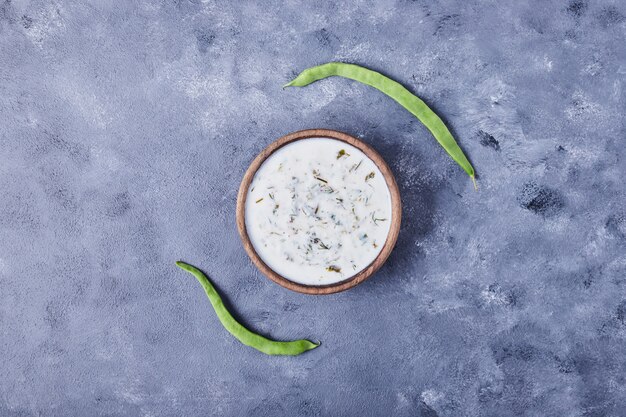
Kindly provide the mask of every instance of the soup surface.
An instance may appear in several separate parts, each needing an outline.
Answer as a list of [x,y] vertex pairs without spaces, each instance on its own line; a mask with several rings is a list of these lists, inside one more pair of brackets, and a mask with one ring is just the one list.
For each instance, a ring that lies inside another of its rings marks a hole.
[[370,265],[380,252],[387,238],[391,222],[391,197],[384,177],[374,162],[358,149],[342,141],[326,138],[309,138],[295,141],[280,148],[267,158],[257,171],[249,188],[245,206],[245,218],[247,233],[256,252],[266,265],[288,280],[307,285],[328,285],[348,279]]

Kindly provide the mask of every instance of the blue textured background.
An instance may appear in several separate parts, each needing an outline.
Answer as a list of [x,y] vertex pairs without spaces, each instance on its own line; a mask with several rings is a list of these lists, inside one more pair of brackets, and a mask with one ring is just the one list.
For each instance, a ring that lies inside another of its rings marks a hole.
[[[361,1],[344,4],[309,2],[92,2],[4,0],[0,5],[0,416],[171,416],[192,415],[319,416],[622,416],[626,415],[626,157],[625,147],[626,3],[622,1],[483,2],[451,1]],[[234,219],[236,193],[243,173],[254,156],[275,138],[294,130],[316,127],[339,129],[362,138],[382,153],[397,176],[404,203],[404,221],[398,245],[387,264],[374,278],[348,292],[324,297],[303,296],[275,285],[255,271],[241,246]],[[354,62],[380,70],[408,86],[442,115],[479,172],[479,192],[411,114],[375,90],[341,79],[326,80],[302,89],[281,90],[281,86],[304,68],[332,60]],[[239,344],[221,328],[197,282],[173,265],[179,258],[205,268],[238,314],[253,329],[279,339],[306,337],[323,341],[321,348],[300,357],[268,357]]]

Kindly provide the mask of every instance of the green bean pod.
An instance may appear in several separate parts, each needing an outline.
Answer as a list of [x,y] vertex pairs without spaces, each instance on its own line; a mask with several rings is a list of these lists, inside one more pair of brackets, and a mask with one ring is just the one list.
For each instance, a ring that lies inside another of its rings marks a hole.
[[268,355],[284,355],[295,356],[320,346],[307,340],[299,340],[284,342],[274,341],[252,332],[239,323],[235,319],[225,307],[220,296],[206,275],[193,266],[180,261],[177,261],[177,266],[195,276],[205,290],[206,294],[214,309],[219,320],[227,331],[243,344],[258,350]]
[[295,79],[283,87],[303,87],[322,79],[333,76],[339,76],[357,81],[375,88],[392,98],[421,121],[429,130],[444,149],[470,177],[476,186],[474,169],[441,119],[421,99],[414,95],[403,86],[397,82],[379,73],[357,65],[337,62],[329,63],[309,68],[301,72]]

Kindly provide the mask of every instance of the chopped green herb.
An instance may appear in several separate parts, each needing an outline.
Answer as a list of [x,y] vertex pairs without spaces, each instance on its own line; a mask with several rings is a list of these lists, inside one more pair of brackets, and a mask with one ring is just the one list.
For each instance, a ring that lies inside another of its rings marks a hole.
[[317,176],[315,176],[315,179],[324,183],[328,183],[328,181]]
[[350,154],[349,154],[343,149],[342,149],[338,152],[337,159],[339,159],[344,156],[350,156]]
[[330,249],[330,246],[328,246],[321,241],[322,240],[318,238],[314,238],[312,242],[319,245],[321,249],[326,249],[324,250]]
[[262,201],[263,199],[264,198],[259,198],[261,199],[256,200],[256,203],[258,203]]
[[340,273],[342,269],[336,266],[333,265],[329,266],[325,269],[329,272],[333,272]]
[[374,172],[370,172],[365,178],[365,180],[366,182],[371,179],[375,177],[375,173]]
[[384,218],[377,218],[375,217],[375,213],[372,213],[372,219],[374,223],[374,224],[378,225],[378,222],[381,221],[385,221],[388,219]]
[[351,172],[353,171],[357,171],[358,169],[361,165],[363,161],[362,159],[358,164],[353,165],[349,171]]

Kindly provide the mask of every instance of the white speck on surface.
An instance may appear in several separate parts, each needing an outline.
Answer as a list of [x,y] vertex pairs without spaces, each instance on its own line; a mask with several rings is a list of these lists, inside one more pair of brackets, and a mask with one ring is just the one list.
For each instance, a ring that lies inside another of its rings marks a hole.
[[61,35],[66,28],[65,17],[67,13],[67,9],[63,8],[60,2],[44,2],[44,6],[35,12],[37,13],[30,19],[30,24],[25,32],[26,36],[39,48],[43,48],[46,41],[49,37]]
[[439,402],[444,398],[444,394],[440,392],[433,389],[427,389],[421,393],[421,398],[424,403],[431,407],[436,406],[438,402]]
[[587,118],[594,115],[599,113],[601,107],[599,103],[594,102],[581,91],[576,91],[572,98],[572,102],[565,110],[565,114],[567,118],[571,120],[575,120],[582,117]]

